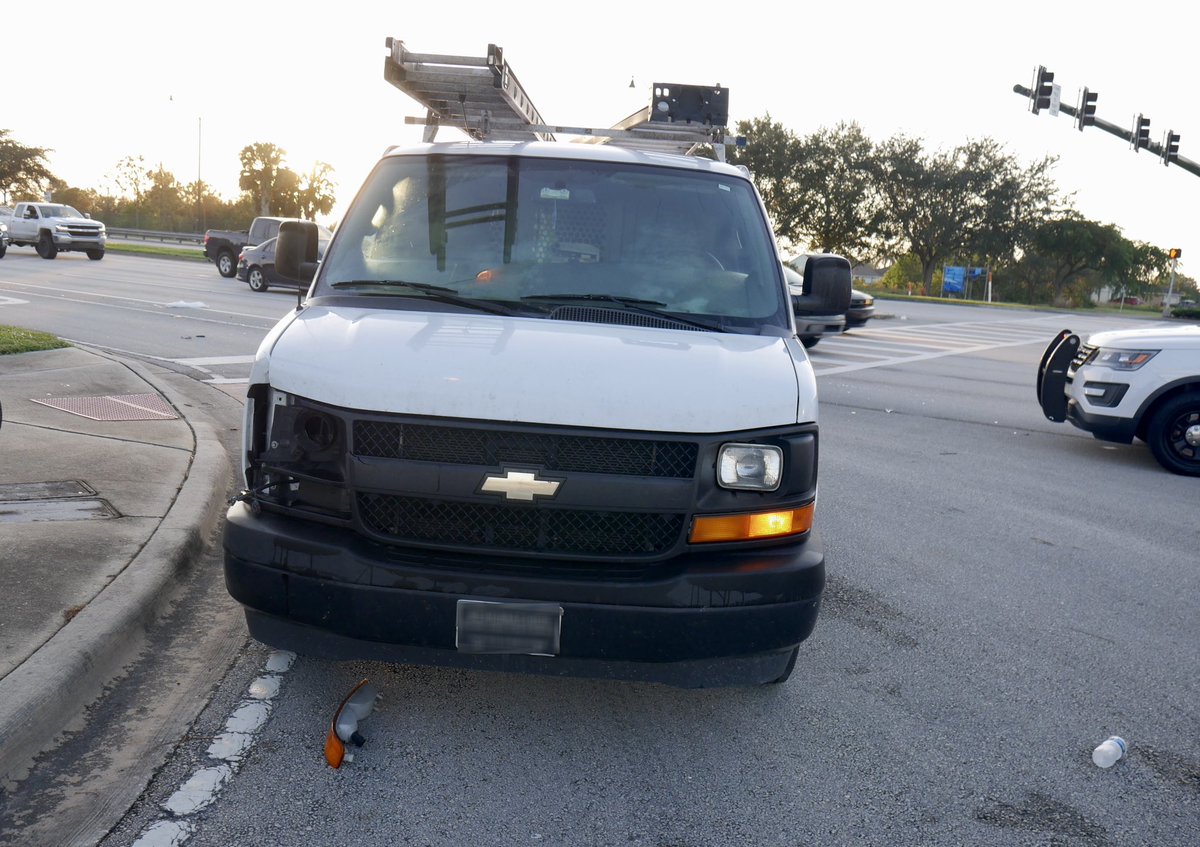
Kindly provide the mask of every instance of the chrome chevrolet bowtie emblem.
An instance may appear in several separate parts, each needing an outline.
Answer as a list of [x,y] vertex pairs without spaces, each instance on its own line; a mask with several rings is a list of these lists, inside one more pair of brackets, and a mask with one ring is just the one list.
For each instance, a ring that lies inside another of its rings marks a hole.
[[561,483],[556,480],[539,479],[533,472],[509,471],[501,475],[488,475],[481,487],[482,492],[504,494],[508,500],[532,501],[536,496],[551,497],[555,495]]

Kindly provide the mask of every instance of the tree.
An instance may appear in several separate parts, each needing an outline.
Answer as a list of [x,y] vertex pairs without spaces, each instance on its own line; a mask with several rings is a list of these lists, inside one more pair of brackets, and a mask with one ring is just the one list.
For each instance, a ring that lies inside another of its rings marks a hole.
[[1135,263],[1132,246],[1114,225],[1107,225],[1085,219],[1073,212],[1044,222],[1036,231],[1031,246],[1032,254],[1046,262],[1050,274],[1048,300],[1052,303],[1062,302],[1064,287],[1086,271],[1102,272],[1108,278],[1119,279],[1125,276]]
[[151,184],[146,193],[145,198],[149,213],[147,223],[149,227],[160,230],[175,231],[183,229],[183,222],[192,217],[183,194],[183,187],[179,184],[174,175],[166,171],[161,165],[149,174]]
[[298,217],[308,220],[315,220],[318,214],[328,214],[332,209],[336,199],[335,195],[336,185],[332,178],[333,170],[330,165],[318,161],[301,179],[297,194]]
[[923,271],[920,261],[910,254],[906,254],[897,258],[879,282],[883,287],[891,290],[911,292],[913,284],[921,284]]
[[55,178],[48,167],[47,156],[49,149],[24,145],[11,138],[11,131],[3,128],[0,132],[0,201],[6,203],[24,196],[39,197],[45,189]]
[[881,194],[880,252],[896,257],[909,252],[921,262],[923,294],[930,295],[936,266],[956,256],[1002,257],[1014,253],[1023,232],[1050,211],[1055,191],[1048,172],[1054,161],[1050,158],[1024,170],[992,139],[972,141],[948,151],[926,154],[920,140],[897,135],[882,144],[875,159],[876,183]]
[[49,188],[52,197],[55,202],[67,204],[82,212],[90,214],[94,217],[98,217],[97,211],[100,204],[99,197],[96,191],[91,189],[83,189],[69,186],[61,180],[55,178],[50,181]]
[[736,149],[729,157],[729,162],[747,167],[766,207],[777,237],[794,241],[798,236],[797,218],[799,213],[796,167],[799,157],[799,142],[796,136],[777,122],[772,121],[769,114],[764,117],[737,123],[737,133],[747,139],[746,146]]
[[796,147],[797,160],[793,168],[795,194],[792,200],[790,237],[804,239],[812,250],[843,254],[854,264],[864,259],[869,252],[882,218],[882,212],[874,185],[875,163],[875,146],[856,123],[843,123],[831,129],[821,129],[802,139]]
[[982,151],[982,157],[973,165],[991,175],[986,196],[985,221],[972,244],[975,255],[988,264],[1010,262],[1027,247],[1043,222],[1054,216],[1069,213],[1050,174],[1058,159],[1048,156],[1023,167],[1011,156],[1006,154],[994,142],[988,141]]
[[270,215],[285,197],[293,199],[299,178],[283,164],[287,152],[272,143],[253,143],[243,148],[240,153],[241,171],[239,178],[239,188],[252,196],[256,200],[260,215]]
[[110,177],[122,193],[133,200],[134,222],[134,228],[141,227],[141,213],[144,196],[151,185],[151,178],[143,157],[139,156],[126,156],[117,163],[115,173]]

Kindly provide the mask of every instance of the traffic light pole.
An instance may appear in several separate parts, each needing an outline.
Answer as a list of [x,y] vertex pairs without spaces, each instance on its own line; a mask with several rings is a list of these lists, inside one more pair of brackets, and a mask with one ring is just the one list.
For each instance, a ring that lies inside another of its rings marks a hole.
[[[1133,131],[1093,116],[1094,126],[1119,138],[1130,144],[1133,144]],[[1196,176],[1200,176],[1200,164],[1180,155],[1172,163]],[[1145,148],[1156,156],[1161,157],[1163,152],[1163,145],[1153,141],[1149,141]],[[1014,92],[1028,99],[1032,96],[1031,88],[1018,84],[1013,86]],[[1060,104],[1059,111],[1073,118],[1077,116],[1079,110],[1066,104]]]
[[1171,317],[1172,301],[1174,297],[1174,288],[1176,277],[1176,269],[1178,261],[1177,257],[1170,258],[1170,278],[1168,292],[1163,304],[1162,317]]

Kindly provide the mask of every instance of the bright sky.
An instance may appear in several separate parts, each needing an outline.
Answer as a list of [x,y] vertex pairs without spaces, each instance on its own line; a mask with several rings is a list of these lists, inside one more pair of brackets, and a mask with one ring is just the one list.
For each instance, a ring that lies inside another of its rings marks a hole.
[[1053,175],[1086,216],[1121,227],[1127,237],[1195,254],[1200,179],[1093,127],[1080,134],[1068,116],[1032,115],[1012,85],[1029,86],[1038,63],[1055,72],[1064,102],[1074,106],[1080,86],[1099,92],[1097,116],[1125,127],[1139,111],[1151,118],[1151,139],[1160,143],[1167,128],[1181,133],[1180,155],[1200,162],[1200,116],[1195,111],[1194,86],[1200,78],[1200,56],[1195,45],[1200,6],[1096,2],[910,2],[778,3],[685,2],[444,0],[436,2],[233,3],[217,0],[182,7],[129,0],[66,0],[25,28],[11,14],[3,52],[7,81],[0,95],[0,124],[20,143],[50,148],[50,169],[76,187],[108,189],[118,160],[141,154],[150,167],[162,164],[186,184],[200,176],[226,199],[237,195],[238,150],[255,141],[283,147],[290,167],[304,172],[318,159],[334,167],[339,207],[346,204],[386,145],[420,140],[420,127],[404,126],[405,115],[422,116],[422,108],[382,79],[385,36],[400,38],[411,51],[481,56],[496,42],[548,123],[608,126],[646,104],[653,81],[723,85],[730,90],[731,123],[767,114],[798,134],[854,120],[876,141],[899,132],[922,138],[929,149],[952,147],[970,138],[991,136],[1025,163],[1049,154],[1060,158]]

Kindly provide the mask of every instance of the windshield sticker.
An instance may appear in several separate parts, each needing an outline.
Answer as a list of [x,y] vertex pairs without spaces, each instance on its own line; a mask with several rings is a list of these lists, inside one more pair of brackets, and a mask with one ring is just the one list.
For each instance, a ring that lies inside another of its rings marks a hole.
[[556,200],[570,200],[570,191],[567,189],[560,189],[545,187],[541,189],[540,196],[541,199]]

